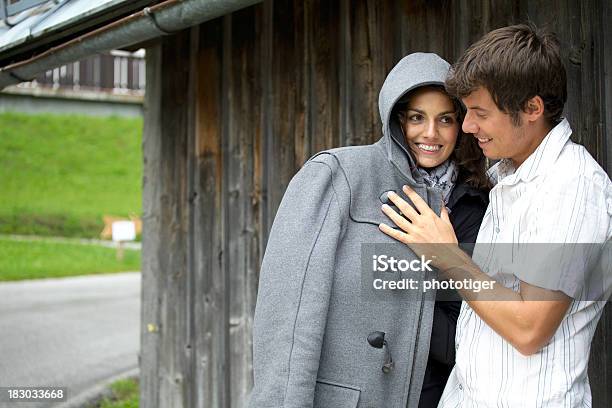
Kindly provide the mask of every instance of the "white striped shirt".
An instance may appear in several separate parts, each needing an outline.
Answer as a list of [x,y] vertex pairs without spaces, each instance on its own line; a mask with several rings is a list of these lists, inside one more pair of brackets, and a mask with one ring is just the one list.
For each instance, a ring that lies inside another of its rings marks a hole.
[[[566,287],[561,284],[547,289],[561,290],[573,298],[572,304],[550,342],[538,352],[530,356],[524,356],[493,330],[463,301],[458,320],[456,336],[456,363],[438,407],[591,407],[591,394],[587,374],[590,344],[605,303],[588,298],[574,286]],[[490,174],[496,184],[490,193],[490,200],[476,243],[603,243],[612,237],[612,187],[609,177],[584,148],[570,141],[571,129],[567,121],[563,120],[546,137],[539,146],[515,172],[510,160],[502,160],[491,168]],[[518,292],[520,286],[519,277],[522,281],[539,286],[528,273],[509,272],[478,251],[478,245],[473,260],[488,274],[504,285]],[[551,281],[562,282],[567,271],[550,268],[545,274],[559,274]]]

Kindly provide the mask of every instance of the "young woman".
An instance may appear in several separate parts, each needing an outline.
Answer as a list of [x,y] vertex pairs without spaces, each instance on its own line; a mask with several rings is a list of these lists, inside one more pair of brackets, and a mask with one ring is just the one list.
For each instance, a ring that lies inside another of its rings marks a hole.
[[[413,160],[412,172],[415,178],[421,177],[424,183],[441,190],[444,203],[450,213],[450,217],[460,243],[474,243],[488,202],[488,192],[489,184],[484,171],[484,159],[474,137],[461,133],[462,107],[456,100],[449,97],[442,86],[434,85],[426,85],[414,89],[404,96],[394,107],[407,145]],[[445,298],[435,302],[428,362],[426,367],[419,404],[419,408],[436,407],[454,363],[455,351],[454,337],[456,324],[462,302],[456,293],[439,293],[439,298]]]
[[[279,208],[269,238],[261,270],[254,324],[254,386],[249,407],[424,407],[436,405],[453,361],[455,324],[458,304],[435,302],[435,293],[409,290],[383,292],[378,299],[370,298],[363,289],[364,265],[371,265],[371,256],[364,256],[364,248],[371,244],[383,249],[395,241],[378,231],[379,224],[388,221],[379,208],[388,201],[390,191],[400,192],[403,185],[408,184],[438,213],[443,205],[449,207],[461,240],[472,243],[484,213],[487,195],[483,156],[471,139],[461,134],[461,106],[444,93],[443,85],[450,65],[435,54],[416,53],[403,58],[390,72],[380,92],[379,106],[383,128],[383,137],[372,145],[347,147],[321,152],[310,159],[291,181]],[[407,262],[418,258],[406,251]]]

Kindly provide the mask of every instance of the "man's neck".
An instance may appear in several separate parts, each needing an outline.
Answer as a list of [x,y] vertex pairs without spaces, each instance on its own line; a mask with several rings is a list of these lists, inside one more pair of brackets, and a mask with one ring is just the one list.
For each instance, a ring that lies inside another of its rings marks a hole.
[[525,136],[529,141],[529,148],[526,153],[523,154],[519,157],[515,157],[511,158],[512,164],[516,170],[538,147],[553,128],[553,126],[550,126],[546,121],[542,120],[537,123],[532,124],[532,126],[526,128],[526,132]]

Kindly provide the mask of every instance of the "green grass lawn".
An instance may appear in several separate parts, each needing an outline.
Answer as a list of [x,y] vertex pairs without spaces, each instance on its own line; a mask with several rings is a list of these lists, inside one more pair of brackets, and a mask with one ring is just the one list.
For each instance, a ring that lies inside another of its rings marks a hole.
[[139,384],[137,379],[127,379],[125,380],[121,380],[116,382],[111,385],[112,397],[103,400],[98,406],[100,408],[139,408]]
[[0,233],[97,237],[103,226],[101,215],[127,216],[131,213],[141,215],[142,153],[142,118],[96,117],[68,115],[0,113]]
[[27,279],[49,278],[126,271],[140,271],[140,250],[124,250],[124,257],[122,261],[116,260],[116,249],[97,246],[59,242],[37,241],[18,241],[0,237],[0,281],[9,281]]

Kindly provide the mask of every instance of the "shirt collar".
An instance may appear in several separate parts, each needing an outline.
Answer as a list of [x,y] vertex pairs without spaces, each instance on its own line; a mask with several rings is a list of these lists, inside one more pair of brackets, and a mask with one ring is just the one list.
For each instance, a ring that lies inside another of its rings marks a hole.
[[503,159],[495,166],[495,170],[498,182],[504,181],[504,184],[515,184],[519,181],[527,182],[542,174],[554,164],[571,135],[572,131],[569,122],[564,118],[561,122],[554,127],[546,136],[532,154],[515,170],[511,160],[509,159]]

